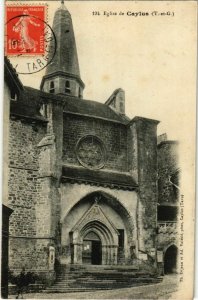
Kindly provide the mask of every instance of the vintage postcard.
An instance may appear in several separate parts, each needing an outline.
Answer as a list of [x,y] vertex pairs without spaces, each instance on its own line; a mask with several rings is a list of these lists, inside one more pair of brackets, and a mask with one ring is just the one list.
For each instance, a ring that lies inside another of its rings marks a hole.
[[197,13],[197,1],[109,1],[7,0],[4,5],[5,11],[5,31],[4,48],[5,54],[4,87],[3,192],[1,286],[2,298],[68,299],[194,299],[195,155],[196,91]]

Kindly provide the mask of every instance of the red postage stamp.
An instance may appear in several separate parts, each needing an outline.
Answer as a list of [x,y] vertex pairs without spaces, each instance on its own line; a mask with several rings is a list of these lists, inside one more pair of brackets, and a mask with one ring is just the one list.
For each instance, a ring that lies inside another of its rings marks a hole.
[[25,5],[21,6],[16,6],[6,6],[6,41],[5,45],[6,51],[6,55],[43,55],[45,51],[45,41],[44,34],[46,11],[46,6],[29,6]]

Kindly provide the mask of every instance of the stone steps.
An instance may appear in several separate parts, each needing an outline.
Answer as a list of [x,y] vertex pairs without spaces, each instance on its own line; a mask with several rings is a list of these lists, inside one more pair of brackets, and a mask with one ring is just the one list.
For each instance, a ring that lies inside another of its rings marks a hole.
[[98,271],[101,270],[139,270],[139,266],[137,265],[125,266],[127,265],[90,265],[92,264],[86,265],[80,265],[74,264],[70,265],[62,264],[61,267],[61,269],[66,270],[64,269],[71,270],[78,270],[76,271],[85,270],[94,270],[94,269]]
[[[84,292],[91,292],[99,290],[108,290],[108,288],[97,288],[99,289],[95,288],[70,288],[68,287],[63,289],[57,288],[49,288],[43,291],[45,293],[67,293]],[[109,290],[111,289],[110,287]]]
[[148,279],[142,280],[141,278],[139,279],[128,281],[123,281],[107,280],[109,281],[103,280],[96,280],[98,281],[91,280],[93,281],[80,280],[72,283],[70,282],[62,282],[54,284],[54,287],[74,286],[79,285],[79,286],[83,285],[84,286],[92,284],[90,285],[94,286],[105,286],[113,284],[121,284],[130,285],[136,283],[146,283],[159,282],[162,280],[156,280]]
[[97,286],[95,285],[91,287],[90,288],[90,284],[87,286],[53,286],[48,288],[43,292],[50,293],[63,293],[80,292],[84,292],[102,290],[108,290],[126,288],[131,287],[151,284],[155,284],[161,282],[161,279],[160,281],[144,282],[135,282],[132,284],[133,283],[122,285],[124,284],[115,284],[115,283],[112,285],[103,285],[101,284]]
[[153,275],[148,272],[139,271],[137,267],[131,266],[102,266],[84,265],[80,266],[74,265],[62,265],[60,269],[61,270],[54,285],[46,289],[45,292],[50,293],[54,292],[55,293],[80,292],[86,291],[105,290],[128,287],[143,285],[161,282],[161,279]]
[[107,276],[105,273],[104,275],[100,274],[101,276],[93,275],[81,275],[81,277],[79,273],[79,276],[72,276],[68,278],[66,277],[59,277],[58,276],[57,281],[71,281],[71,282],[76,280],[80,278],[80,279],[84,279],[88,280],[95,279],[97,276],[97,280],[125,280],[129,277],[132,279],[136,279],[138,277],[142,279],[147,278],[154,278],[150,275],[146,276],[137,276],[139,275],[130,276],[132,274],[128,273],[130,274],[122,275],[124,274],[118,275],[120,274],[115,274],[115,276]]

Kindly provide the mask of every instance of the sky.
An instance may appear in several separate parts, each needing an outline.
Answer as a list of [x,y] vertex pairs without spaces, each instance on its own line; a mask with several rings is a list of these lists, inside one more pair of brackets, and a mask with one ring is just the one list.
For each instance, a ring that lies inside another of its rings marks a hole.
[[[196,33],[195,18],[196,12],[193,5],[186,5],[185,1],[178,2],[123,1],[65,1],[65,5],[72,15],[82,81],[85,83],[84,98],[104,103],[116,88],[121,88],[125,90],[126,113],[129,117],[140,116],[159,120],[158,135],[166,132],[170,140],[181,140],[185,137],[188,142],[189,120],[195,119],[195,103]],[[38,89],[44,72],[39,72],[33,75],[24,75],[19,77],[24,84]],[[52,26],[54,12],[60,5],[60,1],[45,1],[48,5],[48,23]],[[98,11],[100,15],[92,14]],[[131,13],[138,13],[136,17]],[[165,13],[170,12],[171,16]],[[108,12],[112,15],[107,16]]]

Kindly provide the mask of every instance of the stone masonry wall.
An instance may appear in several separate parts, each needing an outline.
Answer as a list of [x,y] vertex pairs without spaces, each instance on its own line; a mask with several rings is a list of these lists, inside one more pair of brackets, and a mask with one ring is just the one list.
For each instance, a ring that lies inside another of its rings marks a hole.
[[[37,237],[43,239],[43,238],[49,242],[48,246],[54,247],[56,259],[57,259],[59,254],[60,238],[60,195],[59,191],[60,177],[62,173],[62,144],[63,140],[62,131],[62,115],[63,115],[61,103],[49,102],[47,109],[48,122],[47,129],[47,133],[43,139],[40,142],[38,146],[40,150],[39,157],[39,173],[38,184],[40,192],[36,207],[36,219]],[[49,269],[53,268],[52,264]]]
[[156,239],[157,217],[157,135],[156,133],[158,121],[146,119],[146,118],[135,117],[132,121],[133,121],[130,126],[131,130],[131,140],[133,143],[131,153],[131,170],[132,174],[137,174],[138,179],[139,191],[138,216],[138,233],[139,247],[140,251],[145,251],[149,254],[153,253],[156,246]]
[[174,182],[174,184],[179,185],[178,180],[179,175],[178,164],[178,143],[173,141],[165,141],[158,145],[158,181],[159,199],[159,203],[176,203],[178,195],[178,189],[174,187],[174,185],[170,182]]
[[120,171],[127,171],[127,145],[126,141],[127,137],[127,131],[124,125],[86,117],[81,116],[69,115],[64,115],[63,152],[63,163],[77,165],[79,165],[75,152],[76,145],[79,139],[86,135],[90,134],[95,135],[101,139],[105,145],[106,149],[107,159],[104,168],[109,169]]
[[8,186],[8,206],[14,210],[10,220],[10,269],[20,269],[24,267],[27,269],[35,268],[44,259],[39,259],[39,252],[37,242],[35,238],[37,233],[36,230],[36,212],[35,207],[39,194],[39,187],[37,183],[38,169],[38,156],[39,152],[37,145],[45,133],[45,128],[40,126],[35,129],[35,125],[32,125],[26,122],[21,122],[21,120],[14,120],[10,119],[9,140],[9,168],[8,173],[9,177]]
[[163,250],[169,245],[173,244],[177,245],[178,244],[178,240],[179,230],[178,225],[175,221],[175,223],[165,223],[160,222],[162,223],[158,223],[158,236],[157,234],[158,249]]
[[[179,185],[179,179],[178,156],[178,142],[174,141],[162,141],[158,146],[158,202],[164,207],[174,208],[178,206],[179,189],[176,186],[180,186]],[[179,239],[179,226],[176,219],[169,223],[169,217],[166,212],[167,221],[161,221],[158,215],[158,234],[157,238],[158,244],[158,249],[162,250],[165,254],[165,251],[169,246],[173,244],[177,246]],[[176,185],[175,187],[172,183]]]
[[141,121],[138,125],[138,161],[139,165],[138,169],[139,177],[139,192],[140,198],[144,208],[143,211],[143,217],[142,221],[145,231],[144,229],[145,237],[144,235],[145,245],[147,249],[155,248],[155,243],[157,212],[157,148],[156,125],[154,124]]
[[36,223],[37,237],[42,238],[49,238],[53,240],[55,236],[58,240],[59,237],[57,235],[58,228],[57,227],[57,218],[59,221],[60,215],[59,207],[59,203],[60,202],[56,201],[60,196],[56,187],[56,182],[53,178],[49,177],[47,178],[39,178],[38,180],[38,184],[40,191],[40,195],[36,204]]

